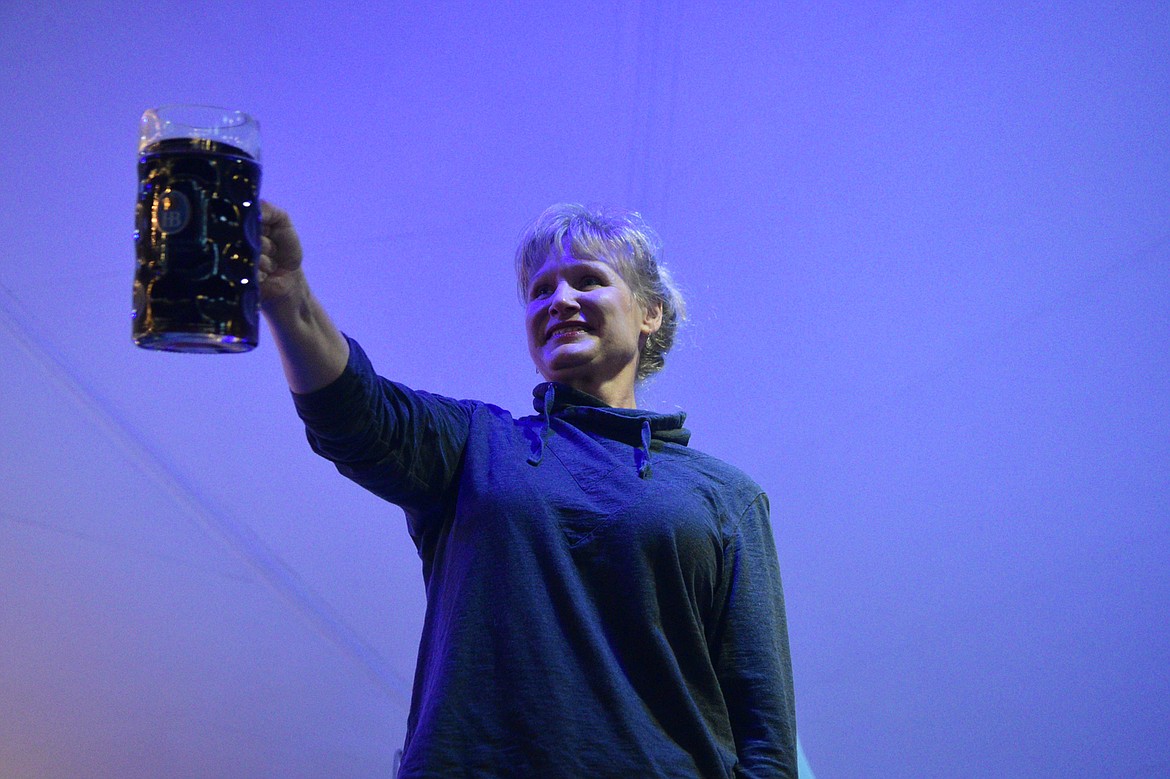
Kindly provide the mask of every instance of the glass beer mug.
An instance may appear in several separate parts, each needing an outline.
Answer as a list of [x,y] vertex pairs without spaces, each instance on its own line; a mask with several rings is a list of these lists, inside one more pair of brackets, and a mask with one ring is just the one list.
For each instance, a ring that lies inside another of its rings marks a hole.
[[149,109],[141,116],[138,152],[138,191],[135,220],[136,271],[133,288],[132,337],[136,345],[149,349],[183,352],[213,353],[250,351],[257,345],[259,329],[257,265],[260,253],[260,168],[259,125],[253,117],[239,111],[211,107],[175,105]]

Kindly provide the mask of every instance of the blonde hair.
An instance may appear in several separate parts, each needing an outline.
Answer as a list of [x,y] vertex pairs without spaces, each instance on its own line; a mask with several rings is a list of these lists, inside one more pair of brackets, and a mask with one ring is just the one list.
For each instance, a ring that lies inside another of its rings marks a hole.
[[647,311],[658,303],[662,308],[661,326],[645,340],[640,350],[636,379],[642,381],[661,370],[665,363],[665,354],[672,348],[679,326],[685,319],[685,301],[667,269],[661,262],[661,241],[637,212],[564,203],[551,206],[532,222],[523,233],[515,258],[518,292],[522,302],[527,302],[527,289],[532,275],[554,252],[560,256],[567,248],[574,257],[605,262],[615,269],[629,286],[637,302]]

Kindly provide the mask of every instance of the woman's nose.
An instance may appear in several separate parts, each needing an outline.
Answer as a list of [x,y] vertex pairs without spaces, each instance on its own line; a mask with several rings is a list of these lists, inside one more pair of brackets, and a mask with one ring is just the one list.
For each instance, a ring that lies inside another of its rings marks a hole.
[[554,290],[551,296],[549,304],[550,312],[559,318],[563,318],[570,313],[579,310],[580,306],[576,300],[575,292],[569,284],[562,282]]

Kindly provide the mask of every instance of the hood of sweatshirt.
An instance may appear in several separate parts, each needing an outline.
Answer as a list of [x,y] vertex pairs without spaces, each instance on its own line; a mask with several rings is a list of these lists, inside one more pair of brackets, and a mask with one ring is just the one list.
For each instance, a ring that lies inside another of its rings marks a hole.
[[544,420],[544,427],[529,459],[530,464],[537,465],[543,459],[544,440],[551,431],[551,421],[555,417],[583,430],[601,435],[637,447],[642,453],[638,473],[644,478],[650,474],[651,441],[655,440],[687,446],[691,434],[683,425],[686,416],[684,412],[665,414],[639,409],[613,408],[600,399],[566,385],[554,382],[544,382],[533,389],[533,407]]

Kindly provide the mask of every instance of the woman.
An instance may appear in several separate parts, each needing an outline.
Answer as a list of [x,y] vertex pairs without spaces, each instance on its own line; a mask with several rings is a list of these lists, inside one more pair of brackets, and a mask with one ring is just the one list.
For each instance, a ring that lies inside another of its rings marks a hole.
[[689,448],[682,414],[664,415],[636,409],[636,383],[660,368],[682,314],[682,301],[657,261],[654,235],[634,216],[556,205],[538,218],[523,238],[516,261],[530,355],[545,381],[534,390],[535,415],[516,419],[496,406],[420,393],[377,376],[360,347],[337,330],[307,287],[296,233],[286,212],[264,203],[261,303],[313,450],[334,462],[341,473],[403,509],[422,562],[427,601],[400,777],[796,777],[794,706],[781,582],[764,493],[739,470]]

